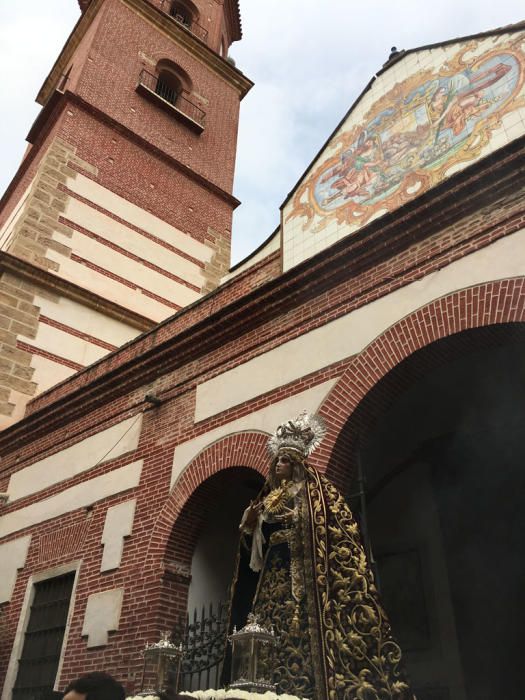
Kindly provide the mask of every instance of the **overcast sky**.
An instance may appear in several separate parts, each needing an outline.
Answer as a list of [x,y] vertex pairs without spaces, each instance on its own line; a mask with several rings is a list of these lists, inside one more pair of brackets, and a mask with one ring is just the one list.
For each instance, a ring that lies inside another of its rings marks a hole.
[[[357,96],[386,59],[392,45],[406,49],[478,32],[515,22],[525,18],[524,0],[367,0],[241,0],[244,39],[230,49],[237,66],[256,83],[242,103],[234,194],[243,202],[234,215],[232,262],[240,260],[261,243],[279,223],[279,207],[306,167]],[[15,172],[25,147],[24,139],[39,110],[34,101],[36,94],[79,15],[77,0],[0,0],[0,149],[0,191],[5,189]]]

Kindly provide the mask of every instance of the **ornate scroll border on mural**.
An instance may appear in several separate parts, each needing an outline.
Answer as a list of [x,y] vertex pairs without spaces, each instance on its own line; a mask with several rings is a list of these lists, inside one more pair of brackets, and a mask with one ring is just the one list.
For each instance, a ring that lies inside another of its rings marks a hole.
[[[515,39],[473,58],[466,57],[479,46],[478,41],[471,41],[464,46],[438,70],[422,70],[395,85],[374,103],[359,122],[336,136],[329,147],[338,151],[317,165],[297,190],[291,202],[291,210],[286,217],[287,222],[296,217],[306,218],[301,229],[306,230],[315,222],[312,233],[321,231],[334,221],[339,225],[346,224],[354,229],[363,225],[379,213],[391,211],[437,184],[449,175],[454,168],[478,157],[489,143],[494,131],[502,125],[502,117],[525,105],[525,97],[520,94],[525,78],[525,56],[521,48],[525,35],[521,32]],[[341,180],[348,178],[352,168],[343,172],[342,156],[344,152],[354,153],[356,144],[365,132],[368,125],[386,109],[396,105],[430,82],[454,77],[466,69],[475,70],[494,58],[502,54],[513,57],[519,67],[516,84],[495,111],[484,118],[479,119],[450,158],[446,158],[435,167],[423,167],[405,172],[403,177],[390,193],[369,204],[349,199],[330,210],[321,207],[315,196],[315,190],[323,175],[327,177],[332,168],[332,177],[339,165]]]

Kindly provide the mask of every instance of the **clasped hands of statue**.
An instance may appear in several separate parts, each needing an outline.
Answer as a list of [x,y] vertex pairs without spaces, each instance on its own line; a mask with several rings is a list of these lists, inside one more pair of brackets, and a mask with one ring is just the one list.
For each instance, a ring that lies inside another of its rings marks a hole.
[[296,510],[286,505],[287,501],[291,500],[287,490],[288,486],[292,484],[293,466],[291,458],[286,454],[280,454],[276,459],[274,471],[276,486],[265,497],[260,500],[252,501],[247,510],[244,522],[245,526],[249,529],[253,529],[262,513],[266,511],[270,515],[273,522],[286,525],[290,525],[294,522],[296,515]]

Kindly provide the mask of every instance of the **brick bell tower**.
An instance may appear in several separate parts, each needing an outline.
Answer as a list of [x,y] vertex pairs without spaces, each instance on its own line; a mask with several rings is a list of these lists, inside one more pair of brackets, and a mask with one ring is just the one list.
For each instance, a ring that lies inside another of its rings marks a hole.
[[36,98],[43,107],[28,135],[29,148],[0,205],[0,429],[22,417],[31,398],[214,289],[229,266],[232,213],[238,202],[232,194],[240,100],[253,85],[226,56],[231,43],[242,38],[238,0],[80,0],[81,16]]

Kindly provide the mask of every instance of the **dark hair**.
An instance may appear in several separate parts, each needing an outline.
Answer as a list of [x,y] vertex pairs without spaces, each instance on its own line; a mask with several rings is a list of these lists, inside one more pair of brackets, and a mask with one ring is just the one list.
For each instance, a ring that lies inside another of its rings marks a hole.
[[86,694],[86,700],[125,700],[126,694],[122,685],[110,675],[104,672],[92,672],[81,677],[70,683],[64,691],[64,695],[71,691],[75,691],[81,694]]

